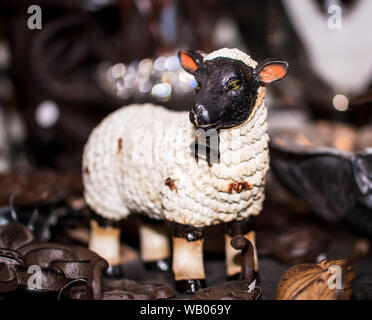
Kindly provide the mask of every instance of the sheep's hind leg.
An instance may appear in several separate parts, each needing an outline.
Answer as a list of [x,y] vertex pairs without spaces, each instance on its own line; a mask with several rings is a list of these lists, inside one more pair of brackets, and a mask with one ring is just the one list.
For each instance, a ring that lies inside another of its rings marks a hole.
[[90,223],[91,230],[90,232],[89,249],[95,252],[108,261],[109,267],[106,272],[109,277],[119,278],[123,276],[120,266],[120,229],[117,222],[109,220],[96,216],[91,218]]
[[166,224],[164,222],[146,218],[147,217],[143,217],[142,222],[139,229],[140,238],[141,258],[147,270],[156,271],[161,271],[165,272],[170,270],[170,254],[169,231]]
[[198,290],[205,287],[205,276],[203,260],[203,251],[204,233],[202,228],[197,228],[190,226],[173,223],[172,225],[173,241],[173,262],[172,267],[177,291],[181,293],[187,293],[189,294],[194,293]]
[[240,251],[236,250],[231,246],[230,242],[232,238],[236,235],[244,235],[251,243],[253,247],[254,253],[254,268],[255,278],[259,281],[259,272],[257,252],[255,238],[255,232],[253,229],[254,219],[255,218],[251,217],[240,221],[234,221],[230,222],[225,225],[225,242],[226,264],[226,275],[228,280],[238,280],[240,275],[241,269],[241,255]]

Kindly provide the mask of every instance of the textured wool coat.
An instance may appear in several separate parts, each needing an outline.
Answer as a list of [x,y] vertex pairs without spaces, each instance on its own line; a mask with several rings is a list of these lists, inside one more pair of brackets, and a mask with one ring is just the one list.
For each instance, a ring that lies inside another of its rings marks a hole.
[[[95,212],[104,217],[116,220],[124,218],[131,212],[142,213],[151,217],[199,227],[240,219],[259,214],[264,198],[264,190],[265,176],[269,168],[268,140],[266,116],[265,88],[259,87],[256,103],[247,121],[238,127],[219,130],[220,139],[219,146],[220,157],[219,162],[210,165],[203,159],[196,160],[190,149],[190,145],[195,139],[195,130],[189,120],[188,112],[176,112],[167,110],[163,107],[150,104],[125,106],[109,115],[93,130],[85,147],[83,157],[83,178],[86,202]],[[210,54],[205,58],[210,60],[219,57],[239,59],[254,68],[257,64],[249,56],[236,49],[221,49]]]

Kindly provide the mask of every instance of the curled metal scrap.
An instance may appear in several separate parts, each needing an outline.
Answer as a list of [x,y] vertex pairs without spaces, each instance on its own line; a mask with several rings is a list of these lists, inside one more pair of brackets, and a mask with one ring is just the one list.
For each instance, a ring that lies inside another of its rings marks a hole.
[[[136,281],[125,279],[120,279],[104,285],[102,291],[102,300],[149,300],[168,299],[174,297],[175,295],[174,291],[166,284],[147,284],[137,283]],[[71,299],[83,300],[87,299],[86,293],[82,287],[74,287],[69,291]]]
[[195,294],[190,300],[260,300],[262,293],[261,287],[256,286],[251,292],[249,288],[251,284],[246,281],[229,281],[216,286],[211,287],[199,290]]
[[31,231],[21,224],[13,222],[5,226],[0,227],[0,293],[3,293],[15,290],[19,287],[27,287],[29,278],[28,267],[35,264],[41,268],[41,287],[39,290],[56,292],[60,291],[72,280],[83,279],[87,279],[87,297],[95,299],[101,299],[101,283],[102,273],[108,268],[108,263],[102,258],[93,252],[84,248],[51,243],[33,243],[34,237]]

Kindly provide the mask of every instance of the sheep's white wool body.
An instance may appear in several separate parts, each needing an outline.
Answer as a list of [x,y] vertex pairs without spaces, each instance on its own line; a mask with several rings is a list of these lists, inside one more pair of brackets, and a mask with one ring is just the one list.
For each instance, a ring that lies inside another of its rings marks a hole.
[[[264,198],[265,175],[269,168],[268,139],[266,117],[267,113],[264,96],[264,88],[260,88],[255,108],[247,121],[239,127],[220,130],[220,161],[209,166],[205,160],[200,159],[196,161],[190,150],[190,144],[195,138],[195,131],[188,117],[188,112],[174,112],[153,104],[132,105],[119,109],[108,116],[94,129],[85,147],[83,158],[83,178],[85,190],[85,198],[89,206],[99,214],[107,218],[118,220],[124,218],[131,212],[143,213],[151,217],[199,227],[246,218],[252,215],[257,215],[261,211]],[[232,183],[247,183],[251,188],[240,190],[231,189]],[[246,62],[251,59],[244,53]],[[212,57],[217,54],[213,53],[206,58]]]

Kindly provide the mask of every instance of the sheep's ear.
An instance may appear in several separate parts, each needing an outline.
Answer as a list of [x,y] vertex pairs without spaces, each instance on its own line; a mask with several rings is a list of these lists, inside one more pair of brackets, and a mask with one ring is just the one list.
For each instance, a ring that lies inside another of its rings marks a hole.
[[269,84],[279,80],[285,77],[287,73],[289,68],[289,64],[286,61],[277,59],[268,59],[258,64],[255,70],[256,76],[259,82],[263,84]]
[[193,74],[203,61],[203,57],[197,52],[194,50],[182,50],[178,52],[178,57],[180,61],[181,66],[188,72],[192,74]]

